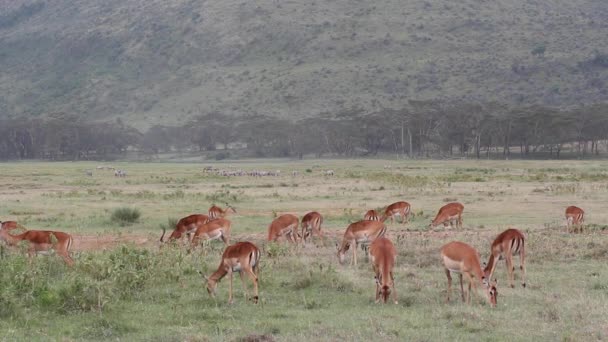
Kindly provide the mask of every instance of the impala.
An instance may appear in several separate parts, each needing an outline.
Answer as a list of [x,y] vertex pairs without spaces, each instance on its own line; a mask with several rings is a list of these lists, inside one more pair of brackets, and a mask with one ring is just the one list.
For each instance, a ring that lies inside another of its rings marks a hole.
[[236,209],[226,203],[226,209],[224,210],[221,208],[215,205],[215,204],[210,207],[208,213],[209,219],[212,220],[225,217],[231,212],[235,214],[236,214]]
[[394,268],[397,253],[393,243],[388,239],[384,237],[381,237],[374,240],[370,247],[370,253],[373,269],[375,273],[376,289],[376,304],[381,300],[386,303],[391,292],[392,291],[394,303],[398,305],[397,296],[394,284],[393,268]]
[[39,252],[47,252],[53,249],[64,261],[69,267],[73,266],[74,262],[70,255],[69,251],[73,242],[71,235],[62,232],[54,231],[50,231],[28,230],[21,234],[16,235],[12,235],[8,232],[13,229],[12,221],[2,223],[0,230],[0,239],[4,241],[10,246],[16,246],[24,240],[28,246],[28,255],[30,259]]
[[321,214],[315,211],[306,214],[302,219],[301,223],[302,233],[302,237],[305,244],[307,239],[309,236],[312,239],[313,234],[316,234],[318,236],[322,236],[321,230],[321,226],[323,222],[323,218]]
[[511,287],[514,287],[514,277],[513,254],[519,254],[520,262],[520,269],[522,272],[522,286],[526,288],[525,277],[526,273],[525,266],[525,238],[522,232],[516,229],[511,228],[504,231],[496,237],[491,246],[491,253],[484,271],[484,276],[488,279],[492,278],[499,260],[503,258],[505,259],[509,278],[509,283]]
[[570,206],[566,208],[565,214],[567,223],[567,230],[569,233],[572,226],[574,229],[575,234],[577,230],[583,231],[584,214],[584,210],[578,207],[574,206]]
[[440,208],[436,216],[433,220],[430,225],[431,228],[436,226],[442,223],[446,228],[449,223],[450,227],[455,220],[456,224],[456,228],[462,228],[462,214],[464,207],[461,203],[453,202],[454,203],[449,203]]
[[394,216],[400,216],[402,225],[408,221],[411,208],[410,204],[401,200],[400,202],[396,202],[390,205],[385,209],[384,214],[382,221],[384,221],[388,218],[390,218],[392,224],[394,221]]
[[[441,255],[448,281],[447,301],[449,302],[452,282],[451,272],[459,273],[459,277],[462,296],[462,301],[470,304],[471,300],[471,287],[477,290],[480,285],[484,287],[489,302],[492,307],[496,306],[497,298],[496,280],[490,284],[484,274],[481,268],[479,254],[474,248],[465,243],[457,241],[453,241],[445,245],[441,248]],[[465,297],[465,292],[463,286],[463,274],[468,282],[468,290]]]
[[297,243],[298,233],[298,228],[299,220],[297,216],[290,214],[285,214],[278,217],[269,225],[268,232],[268,241],[277,241],[281,237],[285,237],[293,243]]
[[230,277],[229,296],[229,304],[233,304],[233,272],[239,272],[247,298],[249,294],[243,275],[243,271],[250,277],[253,282],[254,288],[254,297],[252,298],[254,303],[258,303],[258,271],[260,256],[260,252],[255,244],[248,242],[240,242],[230,246],[225,249],[218,269],[210,276],[205,278],[207,281],[207,291],[213,298],[215,295],[217,284],[227,273]]
[[337,254],[340,264],[343,264],[346,252],[352,247],[353,256],[351,260],[351,264],[357,265],[356,249],[359,244],[366,246],[373,242],[376,239],[383,236],[387,229],[384,223],[380,221],[373,221],[363,220],[350,224],[347,228],[340,246],[337,245],[338,252]]
[[21,229],[27,229],[15,221],[3,221],[5,222],[0,222],[0,228],[10,230],[19,228]]
[[364,216],[364,220],[376,221],[380,221],[380,217],[377,211],[373,209],[371,209],[366,212]]
[[[198,214],[194,214],[183,218],[178,221],[175,228],[169,237],[168,241],[176,240],[177,239],[181,239],[184,234],[190,234],[194,232],[202,225],[208,222],[210,218],[206,215]],[[161,243],[165,242],[164,238],[166,230],[163,227],[163,232],[160,239]]]
[[196,247],[200,242],[201,239],[208,240],[212,240],[221,239],[227,246],[230,238],[231,225],[231,221],[223,218],[219,218],[214,220],[213,220],[199,226],[194,233],[191,244],[192,248]]

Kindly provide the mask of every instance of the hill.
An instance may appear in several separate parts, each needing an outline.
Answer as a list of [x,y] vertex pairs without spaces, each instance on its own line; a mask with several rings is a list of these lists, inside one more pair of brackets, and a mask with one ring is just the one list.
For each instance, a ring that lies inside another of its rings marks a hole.
[[235,115],[260,114],[298,118],[351,107],[371,111],[381,108],[401,108],[411,99],[455,99],[477,101],[497,101],[517,105],[539,104],[562,107],[608,100],[608,8],[603,0],[508,0],[504,1],[464,0],[456,2],[441,0],[381,1],[333,0],[329,1],[161,0],[0,0],[0,117],[40,116],[55,112],[65,112],[96,120],[109,120],[118,118],[142,128],[157,123],[182,123],[193,115],[216,112]]

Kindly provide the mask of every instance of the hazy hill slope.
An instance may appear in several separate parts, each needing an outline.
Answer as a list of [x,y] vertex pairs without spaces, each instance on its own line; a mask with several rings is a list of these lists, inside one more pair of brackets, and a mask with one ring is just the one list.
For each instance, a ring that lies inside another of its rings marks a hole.
[[255,112],[296,118],[353,106],[373,110],[383,107],[400,108],[408,99],[457,98],[565,106],[608,100],[608,7],[604,0],[459,0],[390,0],[374,2],[359,0],[298,1],[204,0],[0,0],[0,116],[34,116],[56,111],[76,113],[94,119],[122,117],[125,121],[143,125],[180,122],[197,113],[219,111],[241,115]]

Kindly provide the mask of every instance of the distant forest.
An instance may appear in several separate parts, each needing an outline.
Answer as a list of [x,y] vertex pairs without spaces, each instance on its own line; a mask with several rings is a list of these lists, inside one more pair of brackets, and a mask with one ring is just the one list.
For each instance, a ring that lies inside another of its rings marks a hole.
[[0,120],[0,159],[101,160],[124,158],[133,152],[145,157],[153,157],[163,153],[201,153],[212,159],[247,157],[369,157],[381,154],[390,154],[412,158],[443,158],[456,157],[479,158],[564,158],[564,152],[570,157],[594,157],[608,150],[608,104],[599,104],[566,110],[560,110],[538,106],[514,108],[496,103],[478,104],[449,104],[438,101],[410,101],[408,107],[401,110],[389,109],[373,113],[356,108],[295,121],[260,115],[235,117],[217,113],[200,115],[180,126],[153,126],[143,133],[119,120],[109,123],[89,122],[78,116],[58,113],[37,119],[25,118]]

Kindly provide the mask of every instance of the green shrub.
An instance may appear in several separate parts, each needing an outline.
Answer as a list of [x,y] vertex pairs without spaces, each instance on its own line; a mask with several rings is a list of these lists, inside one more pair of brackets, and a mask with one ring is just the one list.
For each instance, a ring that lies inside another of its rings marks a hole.
[[141,216],[141,212],[136,208],[130,208],[124,207],[122,208],[118,208],[113,211],[111,217],[112,221],[117,222],[121,224],[131,224],[137,222]]

